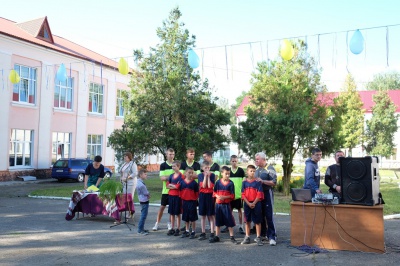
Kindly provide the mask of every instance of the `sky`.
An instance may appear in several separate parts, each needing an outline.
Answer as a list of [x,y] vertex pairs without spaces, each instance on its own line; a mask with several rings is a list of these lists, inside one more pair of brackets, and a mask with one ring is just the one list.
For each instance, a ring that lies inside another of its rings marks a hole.
[[[66,1],[44,0],[28,0],[10,1],[0,0],[0,16],[18,23],[47,16],[52,33],[75,42],[101,54],[117,60],[122,57],[127,58],[132,68],[132,51],[139,48],[148,51],[150,47],[155,47],[159,41],[155,31],[167,17],[173,8],[178,7],[182,13],[181,20],[190,33],[196,36],[196,52],[201,59],[201,65],[197,70],[203,78],[207,78],[213,87],[216,95],[227,99],[232,103],[244,91],[251,89],[251,74],[256,68],[257,62],[268,59],[273,60],[279,56],[279,46],[283,39],[295,40],[299,37],[307,41],[309,54],[314,57],[321,68],[322,81],[330,91],[338,91],[342,86],[346,76],[350,72],[355,78],[359,89],[364,89],[366,84],[376,74],[393,70],[400,71],[400,24],[399,10],[400,1],[394,0],[327,0],[323,1],[319,0],[204,0],[200,1],[168,0],[72,0]],[[347,47],[355,29],[360,29],[365,41],[365,49],[360,55],[353,55]]]

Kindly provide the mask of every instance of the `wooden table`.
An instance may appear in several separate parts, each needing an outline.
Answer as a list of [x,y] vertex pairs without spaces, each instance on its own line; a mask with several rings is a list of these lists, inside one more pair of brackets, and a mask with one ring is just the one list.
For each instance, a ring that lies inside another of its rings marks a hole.
[[291,202],[291,244],[294,246],[300,246],[304,245],[313,246],[317,245],[321,248],[327,249],[342,250],[359,251],[381,253],[385,253],[384,237],[383,205],[368,206],[356,205],[346,205],[342,204],[334,205],[326,205],[310,203],[296,202]]

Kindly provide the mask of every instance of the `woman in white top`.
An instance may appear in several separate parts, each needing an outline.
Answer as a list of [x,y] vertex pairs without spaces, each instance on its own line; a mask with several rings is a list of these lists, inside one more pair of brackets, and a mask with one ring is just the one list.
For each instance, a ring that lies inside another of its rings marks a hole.
[[[125,194],[126,192],[132,196],[132,201],[133,203],[134,193],[136,188],[137,182],[137,174],[138,172],[136,163],[133,161],[133,157],[132,153],[128,152],[124,153],[124,163],[121,168],[120,170],[121,176],[121,181],[123,185],[123,193]],[[132,213],[131,211],[129,217],[131,217]]]

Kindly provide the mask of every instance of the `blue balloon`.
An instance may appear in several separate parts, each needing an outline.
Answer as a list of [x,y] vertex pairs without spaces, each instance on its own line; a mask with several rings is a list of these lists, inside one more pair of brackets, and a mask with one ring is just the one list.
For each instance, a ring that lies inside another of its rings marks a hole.
[[67,75],[65,65],[62,63],[57,71],[56,75],[56,79],[61,82],[65,82],[67,79]]
[[191,49],[189,49],[188,54],[188,62],[190,67],[194,69],[195,68],[199,67],[199,64],[200,60],[196,53]]
[[361,30],[356,30],[353,35],[350,41],[349,47],[352,53],[357,55],[361,53],[364,49],[364,39],[360,31]]

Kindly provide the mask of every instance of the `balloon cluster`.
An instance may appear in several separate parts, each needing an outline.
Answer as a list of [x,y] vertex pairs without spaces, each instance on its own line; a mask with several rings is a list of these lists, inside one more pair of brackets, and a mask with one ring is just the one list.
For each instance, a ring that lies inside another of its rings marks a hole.
[[127,61],[123,58],[122,57],[119,61],[118,68],[120,73],[124,75],[127,75],[129,72],[129,67]]
[[20,82],[20,77],[18,73],[16,72],[18,71],[12,70],[11,70],[9,74],[9,80],[14,84],[16,84]]
[[56,80],[60,82],[65,82],[67,79],[67,74],[66,69],[64,64],[62,63],[58,69],[56,75]]
[[188,54],[188,63],[190,67],[194,69],[198,67],[199,67],[200,60],[196,53],[191,49],[189,49]]

